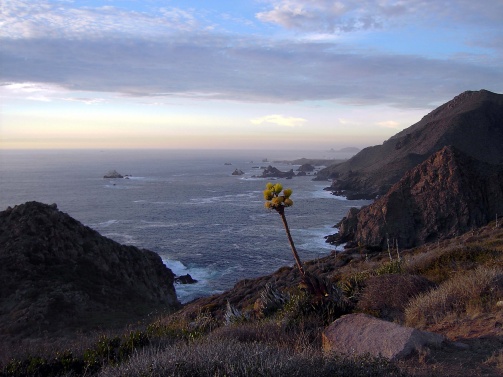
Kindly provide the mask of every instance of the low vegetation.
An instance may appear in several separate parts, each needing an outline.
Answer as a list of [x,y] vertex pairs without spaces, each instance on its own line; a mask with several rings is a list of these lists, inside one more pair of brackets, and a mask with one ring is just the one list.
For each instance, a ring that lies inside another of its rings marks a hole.
[[[175,314],[161,315],[150,322],[133,326],[122,332],[83,335],[77,340],[41,339],[17,346],[0,344],[0,376],[209,376],[354,376],[503,375],[502,343],[503,297],[503,226],[490,225],[460,237],[410,250],[400,250],[401,259],[390,260],[388,251],[359,247],[302,264],[305,272],[324,284],[326,295],[315,295],[303,286],[299,270],[284,267],[271,276],[238,283],[234,289],[213,299],[203,299],[189,304]],[[418,328],[443,333],[449,340],[464,343],[468,348],[451,348],[415,354],[405,361],[392,363],[378,358],[347,358],[321,352],[321,333],[324,327],[343,314],[361,312]]]
[[496,307],[497,302],[503,299],[503,270],[500,265],[499,268],[493,267],[480,266],[474,270],[459,272],[450,279],[446,280],[437,288],[425,293],[419,295],[408,303],[405,312],[406,323],[410,326],[424,328],[430,325],[445,321],[447,317],[458,318],[465,316],[474,316],[487,312]]

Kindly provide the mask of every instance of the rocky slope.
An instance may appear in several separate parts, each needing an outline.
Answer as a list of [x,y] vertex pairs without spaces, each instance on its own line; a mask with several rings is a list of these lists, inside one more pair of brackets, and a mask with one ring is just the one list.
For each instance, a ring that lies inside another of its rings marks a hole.
[[165,267],[158,255],[153,252],[123,245],[104,237],[57,209],[56,204],[48,205],[35,202],[30,202],[0,211],[0,338],[12,340],[45,336],[66,336],[98,328],[111,328],[131,323],[156,310],[171,310],[180,307],[173,284],[174,277],[171,271]]
[[374,198],[387,192],[394,183],[398,182],[405,172],[422,162],[445,146],[452,145],[468,155],[485,162],[493,164],[503,163],[503,95],[484,90],[464,92],[427,115],[420,121],[392,137],[381,145],[366,148],[347,161],[321,170],[317,176],[318,180],[334,179],[331,189],[339,194],[343,192],[349,198]]
[[353,208],[340,224],[339,233],[330,238],[334,243],[351,242],[387,248],[388,239],[392,245],[397,241],[400,248],[407,248],[455,236],[484,225],[503,214],[503,165],[492,165],[476,160],[452,146],[447,146],[410,171],[383,196],[370,205],[359,210]]

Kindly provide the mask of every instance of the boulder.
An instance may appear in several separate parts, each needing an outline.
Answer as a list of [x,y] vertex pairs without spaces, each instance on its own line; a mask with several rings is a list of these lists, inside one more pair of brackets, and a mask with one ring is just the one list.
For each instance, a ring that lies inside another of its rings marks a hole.
[[412,352],[421,348],[430,346],[437,347],[441,345],[446,338],[442,335],[418,330],[413,328],[403,326],[376,318],[369,315],[368,314],[351,314],[343,316],[326,328],[322,334],[323,351],[327,352],[331,352],[348,355],[362,356],[368,354],[374,357],[383,357],[390,360],[395,360],[404,358],[411,354]]
[[178,276],[174,278],[174,282],[178,284],[192,284],[197,283],[197,280],[193,279],[191,275],[189,274],[184,275]]

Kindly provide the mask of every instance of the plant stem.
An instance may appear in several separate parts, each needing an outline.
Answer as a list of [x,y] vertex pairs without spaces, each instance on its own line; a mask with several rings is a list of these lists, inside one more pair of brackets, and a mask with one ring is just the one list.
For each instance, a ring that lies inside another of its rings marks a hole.
[[296,264],[300,272],[303,277],[305,276],[305,273],[301,262],[294,244],[292,237],[290,233],[289,228],[284,212],[284,207],[279,207],[277,210],[281,217],[291,248]]

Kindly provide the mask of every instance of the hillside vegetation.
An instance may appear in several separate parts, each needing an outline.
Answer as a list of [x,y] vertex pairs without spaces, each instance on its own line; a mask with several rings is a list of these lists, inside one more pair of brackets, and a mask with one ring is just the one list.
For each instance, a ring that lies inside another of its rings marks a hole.
[[[503,308],[503,226],[493,223],[455,238],[407,250],[375,250],[359,247],[305,263],[306,272],[318,276],[330,289],[330,297],[310,296],[298,286],[300,276],[297,269],[285,267],[268,276],[238,282],[234,288],[222,294],[197,300],[173,314],[159,316],[155,320],[132,326],[121,332],[102,332],[72,340],[32,339],[20,348],[0,349],[3,376],[39,375],[162,376],[257,376],[367,376],[432,375],[455,376],[503,375]],[[347,358],[322,352],[320,335],[325,326],[344,313],[363,312],[385,319],[446,335],[450,342],[440,349],[427,349],[395,364],[382,359],[362,358]]]

